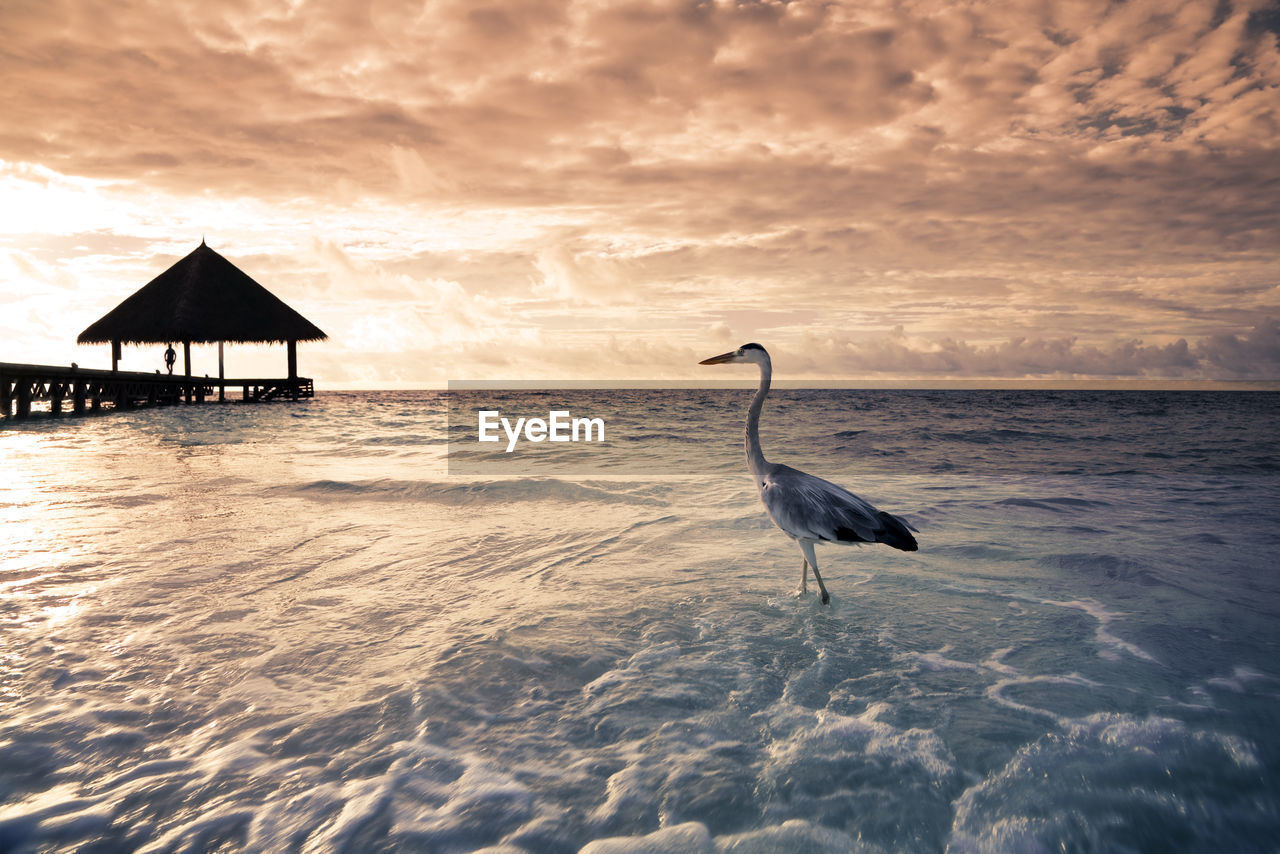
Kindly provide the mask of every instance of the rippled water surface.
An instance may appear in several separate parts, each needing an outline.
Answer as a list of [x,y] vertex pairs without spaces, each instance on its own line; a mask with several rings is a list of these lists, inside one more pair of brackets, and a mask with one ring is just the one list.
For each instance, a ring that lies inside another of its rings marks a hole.
[[777,391],[764,414],[765,454],[840,482],[919,528],[920,551],[824,546],[818,552],[833,604],[798,595],[800,552],[765,517],[740,457],[741,419],[750,391],[600,392],[579,407],[662,426],[641,442],[620,430],[575,477],[540,473],[541,462],[485,476],[449,475],[446,454],[464,441],[438,393],[331,393],[300,404],[185,407],[0,426],[0,851],[768,851],[1272,851],[1280,834],[1280,441],[1280,396],[1267,393]]

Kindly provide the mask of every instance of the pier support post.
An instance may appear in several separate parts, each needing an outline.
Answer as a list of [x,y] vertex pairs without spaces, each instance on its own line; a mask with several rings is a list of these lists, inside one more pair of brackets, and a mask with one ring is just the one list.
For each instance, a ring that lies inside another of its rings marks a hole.
[[[214,394],[221,400],[234,399],[234,386],[240,386],[242,401],[249,402],[310,398],[314,394],[312,379],[299,377],[262,380],[214,378],[207,374],[200,378],[122,371],[111,374],[105,371],[70,368],[0,363],[0,417],[19,419],[31,417],[33,404],[43,411],[47,400],[49,415],[84,414],[91,408],[95,413],[104,407],[130,411],[138,406],[180,402],[184,398],[193,403],[213,402]],[[233,387],[228,395],[228,383]]]

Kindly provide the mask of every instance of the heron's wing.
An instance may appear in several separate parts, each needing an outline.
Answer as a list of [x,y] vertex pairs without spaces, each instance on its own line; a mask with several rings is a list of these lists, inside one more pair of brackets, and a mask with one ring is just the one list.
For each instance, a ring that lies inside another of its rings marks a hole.
[[916,543],[901,521],[890,514],[877,510],[874,506],[840,486],[784,465],[775,465],[760,477],[760,493],[768,512],[778,526],[792,536],[816,540],[846,543],[869,542],[883,542],[900,549],[915,550]]

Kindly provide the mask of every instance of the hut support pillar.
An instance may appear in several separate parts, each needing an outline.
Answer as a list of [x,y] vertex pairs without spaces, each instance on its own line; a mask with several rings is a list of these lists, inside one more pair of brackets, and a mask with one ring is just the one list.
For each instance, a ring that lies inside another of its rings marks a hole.
[[218,352],[219,378],[220,382],[219,389],[219,402],[225,402],[225,386],[222,382],[225,380],[224,365],[224,342],[218,341]]
[[121,343],[118,339],[111,342],[112,366],[112,370],[113,372],[118,370],[118,363],[121,358]]
[[297,400],[297,341],[292,339],[287,342],[288,364],[288,375],[290,391],[290,395],[293,400]]
[[17,399],[16,418],[24,418],[29,417],[31,406],[31,386],[30,381],[23,379],[17,385]]
[[[184,365],[184,375],[189,378],[191,377],[191,371],[190,366],[191,362],[190,355],[190,341],[183,341]],[[191,384],[187,383],[185,387],[186,391],[185,398],[185,402],[189,404],[192,402]]]

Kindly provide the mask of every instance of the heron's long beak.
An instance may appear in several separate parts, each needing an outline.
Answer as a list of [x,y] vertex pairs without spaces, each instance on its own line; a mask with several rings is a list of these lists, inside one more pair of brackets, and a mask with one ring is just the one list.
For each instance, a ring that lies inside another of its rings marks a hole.
[[733,361],[738,354],[736,350],[728,353],[715,356],[701,361],[699,365],[712,365],[721,364]]

